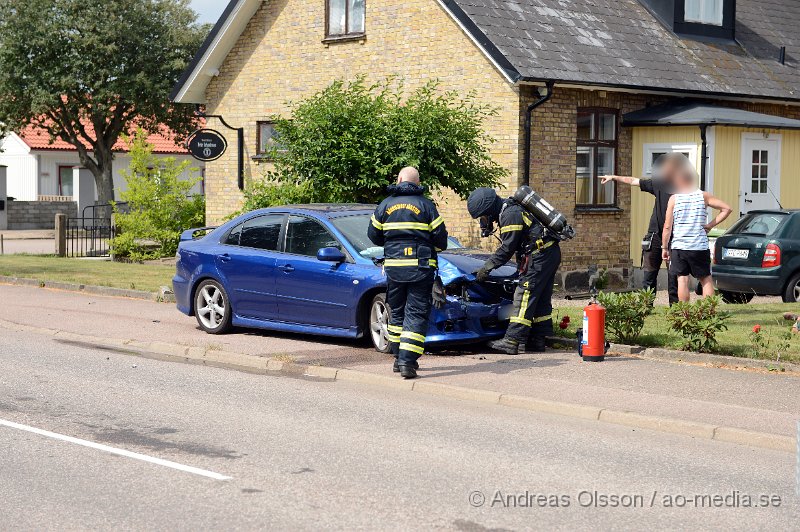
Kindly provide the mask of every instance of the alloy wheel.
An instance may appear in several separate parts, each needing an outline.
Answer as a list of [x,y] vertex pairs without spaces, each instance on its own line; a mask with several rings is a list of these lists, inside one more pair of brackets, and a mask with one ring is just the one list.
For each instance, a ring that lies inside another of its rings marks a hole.
[[200,291],[197,298],[197,315],[203,325],[209,329],[216,329],[225,321],[225,303],[224,296],[221,290],[216,286],[210,284],[203,287]]
[[388,350],[388,328],[390,313],[388,306],[382,299],[376,298],[373,302],[370,314],[370,330],[373,344],[378,351],[385,352]]

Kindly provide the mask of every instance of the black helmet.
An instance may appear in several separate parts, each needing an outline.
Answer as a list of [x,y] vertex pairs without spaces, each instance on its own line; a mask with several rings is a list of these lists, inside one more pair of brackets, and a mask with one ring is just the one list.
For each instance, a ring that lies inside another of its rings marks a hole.
[[491,216],[498,202],[499,198],[496,191],[491,188],[483,187],[477,189],[471,193],[468,199],[467,204],[468,211],[472,218],[476,219],[482,216]]

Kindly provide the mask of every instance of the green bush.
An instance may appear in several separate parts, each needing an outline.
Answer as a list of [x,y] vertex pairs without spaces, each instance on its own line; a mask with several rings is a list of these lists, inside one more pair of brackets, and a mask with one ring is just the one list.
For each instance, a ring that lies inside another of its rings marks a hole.
[[651,289],[625,293],[608,293],[602,292],[598,294],[598,302],[606,308],[606,329],[610,331],[619,343],[632,344],[636,342],[644,326],[646,317],[652,314],[655,300],[655,292]]
[[204,225],[205,215],[205,198],[201,196],[189,196],[192,188],[200,179],[183,180],[179,177],[191,167],[188,161],[178,162],[173,158],[160,158],[155,156],[144,132],[140,131],[131,139],[131,161],[129,169],[123,173],[128,189],[120,194],[122,202],[128,202],[129,213],[120,212],[118,205],[114,206],[116,227],[119,234],[111,240],[111,250],[115,256],[137,261],[174,256],[177,250],[181,232],[187,229]]
[[480,186],[496,186],[508,171],[492,160],[488,147],[494,140],[485,133],[484,120],[497,114],[495,109],[480,103],[474,93],[462,94],[452,91],[440,91],[437,82],[431,82],[413,92],[405,99],[403,85],[391,79],[369,86],[362,76],[351,82],[336,81],[325,89],[306,99],[292,103],[291,117],[274,117],[276,137],[267,154],[275,167],[265,177],[265,183],[253,183],[247,188],[247,209],[270,206],[278,202],[343,202],[376,203],[384,198],[386,189],[403,166],[418,167],[425,186],[434,191],[447,187],[465,199],[471,191]]
[[691,303],[681,302],[675,304],[667,310],[666,317],[672,329],[682,335],[685,341],[682,349],[703,352],[712,352],[719,346],[716,337],[717,333],[728,329],[726,322],[730,317],[730,313],[718,309],[722,301],[719,296],[710,296]]

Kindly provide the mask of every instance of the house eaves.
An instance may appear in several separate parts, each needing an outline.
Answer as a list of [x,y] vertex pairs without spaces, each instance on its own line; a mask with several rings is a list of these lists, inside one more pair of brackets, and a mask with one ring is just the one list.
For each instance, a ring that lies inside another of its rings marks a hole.
[[225,60],[235,45],[248,24],[261,5],[263,0],[231,0],[209,34],[201,47],[173,89],[170,99],[177,103],[203,104],[206,100],[206,89],[211,80],[217,75]]

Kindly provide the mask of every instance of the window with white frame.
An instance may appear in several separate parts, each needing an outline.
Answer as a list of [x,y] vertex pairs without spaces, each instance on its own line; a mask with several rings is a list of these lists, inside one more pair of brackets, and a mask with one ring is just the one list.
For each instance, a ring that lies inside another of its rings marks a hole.
[[643,172],[643,176],[648,177],[652,177],[652,170],[655,163],[661,156],[671,153],[680,153],[687,157],[695,167],[697,163],[697,159],[698,147],[693,144],[676,144],[663,143],[659,144],[644,144]]
[[724,4],[723,0],[685,0],[684,17],[685,22],[689,22],[703,24],[719,26],[723,25]]
[[579,108],[577,113],[576,194],[576,205],[583,207],[607,207],[616,205],[616,189],[614,180],[602,185],[600,176],[616,174],[618,139],[618,113],[617,109],[595,108]]

